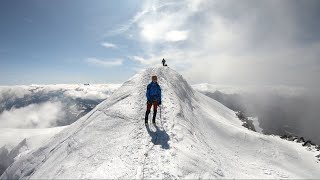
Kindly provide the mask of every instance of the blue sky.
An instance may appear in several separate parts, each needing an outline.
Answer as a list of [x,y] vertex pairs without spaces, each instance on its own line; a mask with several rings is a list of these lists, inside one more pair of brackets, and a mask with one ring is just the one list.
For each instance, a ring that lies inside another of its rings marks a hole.
[[[127,65],[116,67],[100,67],[86,63],[85,59],[92,57],[100,59],[122,59],[126,61],[126,56],[132,52],[137,51],[136,47],[132,47],[130,41],[120,35],[108,36],[107,33],[119,27],[138,12],[141,6],[140,1],[136,0],[128,1],[93,1],[71,1],[57,0],[59,1],[35,0],[22,1],[2,0],[0,4],[0,73],[1,75],[0,84],[18,84],[41,83],[64,83],[99,82],[120,82],[124,80],[134,73]],[[118,48],[107,48],[100,45],[104,42],[111,42],[117,44]]]
[[235,85],[253,85],[296,86],[310,88],[320,87],[320,34],[320,2],[316,0],[301,1],[297,0],[263,0],[259,1],[245,0],[241,1],[233,0],[121,0],[114,1],[104,0],[85,1],[81,0],[59,0],[55,1],[43,0],[30,0],[26,1],[10,0],[0,0],[0,85],[23,84],[82,83],[121,83],[143,68],[159,65],[162,58],[166,58],[169,66],[179,71],[191,84],[206,82],[211,83]]

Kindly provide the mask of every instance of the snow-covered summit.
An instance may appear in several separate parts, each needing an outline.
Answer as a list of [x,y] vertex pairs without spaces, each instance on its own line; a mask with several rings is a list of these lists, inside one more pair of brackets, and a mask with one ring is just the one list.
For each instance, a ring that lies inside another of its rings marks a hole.
[[[37,150],[22,157],[7,169],[1,178],[6,179],[27,178],[42,179],[57,178],[61,179],[70,178],[74,179],[83,178],[121,178],[125,179],[140,178],[268,178],[320,178],[319,165],[314,157],[316,152],[309,151],[294,142],[285,141],[277,137],[264,135],[250,131],[241,126],[241,122],[236,117],[235,113],[221,104],[193,90],[183,77],[173,70],[167,67],[146,69],[127,81],[107,100],[100,104],[88,114],[66,128]],[[161,114],[157,116],[157,128],[152,125],[144,127],[144,118],[146,102],[145,93],[147,84],[151,81],[151,75],[157,75],[163,94]]]

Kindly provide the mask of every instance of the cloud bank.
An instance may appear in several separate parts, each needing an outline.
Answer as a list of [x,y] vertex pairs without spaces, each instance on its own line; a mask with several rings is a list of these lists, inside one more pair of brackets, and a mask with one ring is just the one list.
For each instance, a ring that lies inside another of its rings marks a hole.
[[13,108],[0,114],[0,128],[45,128],[54,126],[58,119],[62,119],[64,117],[64,113],[61,102],[44,102],[46,103],[36,104],[32,104],[25,107],[19,108]]
[[42,85],[20,86],[0,86],[0,128],[42,128],[69,125],[91,110],[98,104],[110,96],[121,84],[106,84],[84,85],[60,84],[58,85]]

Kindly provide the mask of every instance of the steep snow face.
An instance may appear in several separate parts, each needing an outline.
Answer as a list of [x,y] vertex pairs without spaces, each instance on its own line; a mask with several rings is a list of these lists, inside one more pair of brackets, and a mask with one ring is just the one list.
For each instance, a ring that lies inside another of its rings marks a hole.
[[[236,117],[235,113],[221,104],[193,90],[181,75],[167,67],[151,68],[141,72],[124,83],[108,100],[101,103],[89,113],[59,133],[46,144],[37,150],[22,157],[6,170],[1,179],[24,178],[44,179],[49,178],[131,178],[258,178],[320,178],[319,166],[316,161],[315,152],[307,151],[298,144],[283,140],[277,137],[264,135],[250,131],[241,126],[241,122]],[[161,110],[159,109],[156,122],[158,126],[144,126],[144,116],[146,108],[146,100],[145,93],[147,84],[151,82],[151,75],[157,75],[163,96]]]

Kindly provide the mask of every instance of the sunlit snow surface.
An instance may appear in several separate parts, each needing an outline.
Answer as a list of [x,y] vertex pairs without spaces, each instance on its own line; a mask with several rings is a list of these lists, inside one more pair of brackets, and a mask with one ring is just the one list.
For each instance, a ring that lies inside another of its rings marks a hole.
[[[76,179],[81,178],[122,178],[126,179],[137,178],[258,178],[320,178],[319,165],[315,157],[316,153],[307,150],[299,144],[283,140],[278,137],[264,135],[250,131],[241,126],[241,122],[236,118],[235,113],[216,101],[192,89],[182,76],[167,67],[151,68],[141,72],[127,81],[111,96],[86,115],[60,132],[40,148],[20,158],[1,176],[2,179],[29,178],[38,179],[57,178],[61,179],[68,178]],[[163,104],[161,110],[162,114],[157,116],[157,128],[152,125],[145,127],[143,118],[146,104],[145,91],[152,75],[157,75],[163,94]]]

